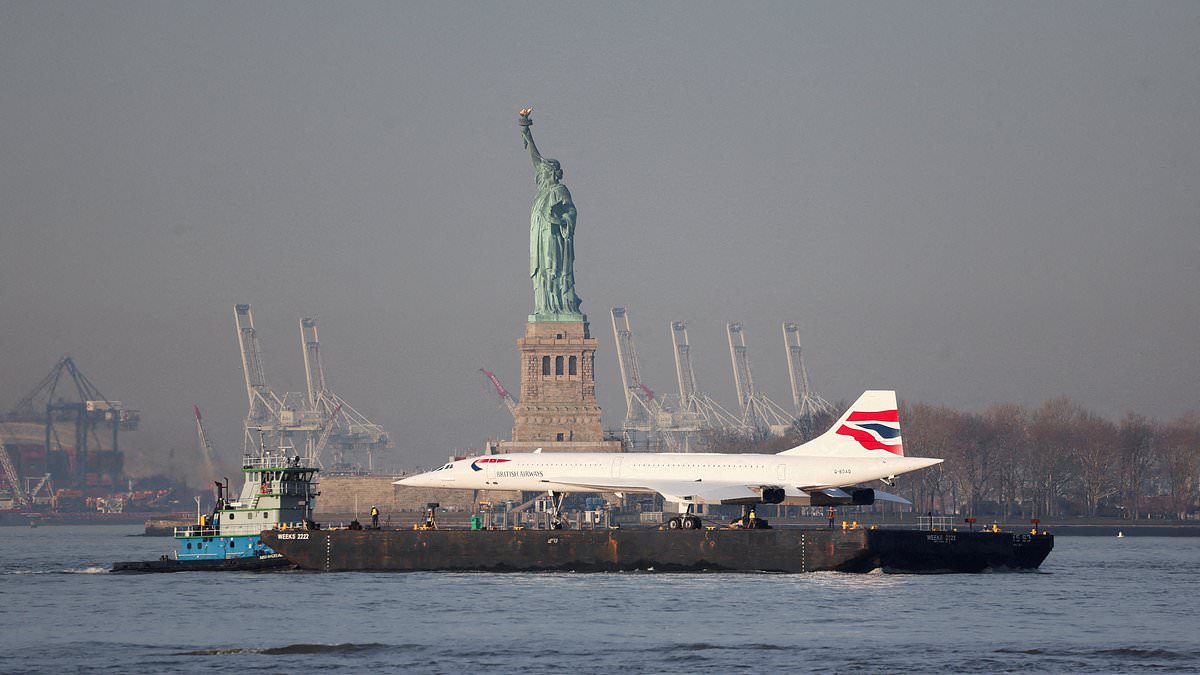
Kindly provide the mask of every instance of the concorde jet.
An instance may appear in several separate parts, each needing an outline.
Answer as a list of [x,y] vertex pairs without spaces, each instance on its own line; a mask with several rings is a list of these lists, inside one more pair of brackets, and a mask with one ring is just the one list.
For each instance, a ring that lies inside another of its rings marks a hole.
[[554,498],[554,522],[558,522],[563,495],[572,492],[656,493],[677,506],[680,517],[669,520],[671,528],[699,529],[702,521],[691,513],[694,504],[779,504],[809,506],[866,505],[886,501],[909,504],[904,498],[860,485],[878,479],[890,485],[895,476],[938,464],[942,459],[904,456],[895,391],[866,391],[828,431],[813,440],[777,454],[653,453],[522,453],[489,455],[450,462],[429,472],[398,480],[396,484],[408,486],[484,490],[546,491]]

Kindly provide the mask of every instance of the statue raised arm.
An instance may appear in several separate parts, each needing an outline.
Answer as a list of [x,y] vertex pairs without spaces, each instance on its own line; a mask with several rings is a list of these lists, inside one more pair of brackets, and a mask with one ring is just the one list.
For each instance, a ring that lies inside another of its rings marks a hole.
[[535,169],[540,165],[542,158],[533,139],[531,130],[532,122],[530,118],[533,108],[531,107],[519,111],[519,123],[523,140],[524,147],[529,150]]

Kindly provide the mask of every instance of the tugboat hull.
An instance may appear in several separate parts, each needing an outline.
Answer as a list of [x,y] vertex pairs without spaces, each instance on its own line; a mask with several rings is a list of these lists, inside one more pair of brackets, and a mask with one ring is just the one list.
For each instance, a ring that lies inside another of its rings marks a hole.
[[930,573],[1037,568],[1053,548],[1052,535],[979,532],[938,532],[906,530],[823,530],[789,529],[755,530],[719,529],[699,531],[631,530],[510,530],[480,531],[452,530],[364,530],[264,531],[262,542],[302,569],[324,571],[551,571],[604,572],[646,570],[661,571],[750,571],[795,573],[816,571]]
[[209,571],[266,571],[288,569],[294,569],[294,565],[282,555],[277,553],[260,556],[220,559],[191,560],[167,559],[163,560],[122,562],[114,563],[111,572],[116,573],[153,573],[176,572]]

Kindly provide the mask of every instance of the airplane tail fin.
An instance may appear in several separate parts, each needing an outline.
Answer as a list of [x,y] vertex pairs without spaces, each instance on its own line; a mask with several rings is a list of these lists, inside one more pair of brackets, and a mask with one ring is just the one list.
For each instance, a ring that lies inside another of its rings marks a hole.
[[883,391],[866,391],[854,402],[843,416],[824,434],[802,445],[780,453],[784,455],[834,456],[880,456],[880,452],[889,452],[904,457],[895,391]]

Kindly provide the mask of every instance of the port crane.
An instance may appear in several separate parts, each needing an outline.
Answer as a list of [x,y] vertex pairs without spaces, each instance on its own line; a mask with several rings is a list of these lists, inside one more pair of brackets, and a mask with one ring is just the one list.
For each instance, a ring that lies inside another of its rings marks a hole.
[[699,388],[692,363],[691,350],[686,321],[676,320],[670,323],[675,364],[679,391],[680,411],[697,416],[702,420],[702,427],[706,430],[711,430],[726,434],[748,435],[750,430],[745,426],[740,418],[724,408]]
[[811,423],[815,418],[832,415],[834,410],[831,404],[811,390],[807,372],[803,359],[798,324],[794,322],[785,322],[782,324],[785,347],[788,359],[788,368],[794,407],[798,419],[803,423]]
[[[71,356],[63,356],[50,371],[0,422],[12,429],[22,425],[27,431],[15,432],[25,443],[37,435],[45,471],[54,475],[56,480],[69,486],[85,484],[88,474],[97,474],[117,485],[121,480],[119,432],[137,430],[140,420],[140,411],[126,407],[121,401],[106,398],[77,366]],[[34,477],[24,481],[40,480],[32,495],[48,484],[48,479]],[[105,427],[108,433],[107,440],[100,433]]]
[[9,453],[3,438],[0,438],[0,465],[3,469],[13,503],[19,508],[27,508],[32,502],[23,489],[21,477]]
[[635,433],[650,433],[654,431],[654,419],[659,411],[659,405],[648,388],[642,385],[630,322],[626,308],[622,307],[611,307],[611,315],[618,362],[627,411],[623,424],[626,446],[633,447]]
[[208,476],[214,477],[219,475],[217,469],[215,455],[204,428],[200,409],[194,404],[194,414],[196,421],[199,446]]
[[[327,424],[321,434],[315,446],[315,456],[319,462],[322,454],[329,441],[332,434],[337,427],[333,424]],[[342,405],[338,404],[331,413],[331,419],[335,419],[342,409]]]
[[508,390],[502,384],[498,378],[493,372],[483,368],[478,369],[491,383],[502,403],[515,418],[517,403]]
[[313,454],[319,463],[326,445],[332,450],[332,466],[349,468],[351,453],[365,452],[367,456],[367,468],[372,471],[375,453],[393,447],[388,434],[381,426],[372,422],[327,387],[321,356],[320,345],[315,318],[301,318],[301,338],[303,350],[307,389],[307,402],[309,410],[316,413],[321,421],[322,430]]
[[298,436],[306,458],[314,458],[314,435],[322,429],[324,421],[319,412],[310,410],[301,395],[288,393],[281,397],[267,385],[260,342],[254,324],[250,304],[235,304],[235,318],[248,402],[243,449],[244,454],[255,454],[262,448],[295,448]]
[[728,322],[727,333],[737,393],[744,425],[753,429],[760,435],[784,435],[796,420],[781,407],[762,394],[755,390],[743,328],[741,322]]
[[642,381],[633,333],[627,308],[614,306],[611,311],[616,349],[626,402],[627,411],[623,426],[624,441],[627,447],[653,451],[664,449],[671,452],[686,452],[693,449],[693,436],[704,429],[704,418],[690,411],[684,410],[664,396],[656,396],[655,392]]

